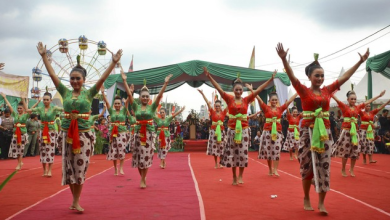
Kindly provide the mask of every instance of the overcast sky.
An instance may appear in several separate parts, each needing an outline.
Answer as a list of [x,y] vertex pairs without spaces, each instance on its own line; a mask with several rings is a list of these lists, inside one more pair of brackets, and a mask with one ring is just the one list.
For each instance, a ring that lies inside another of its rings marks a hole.
[[[265,70],[284,69],[275,51],[276,43],[281,42],[290,50],[292,65],[313,61],[313,53],[319,53],[323,57],[364,38],[389,24],[390,4],[389,0],[366,0],[362,1],[346,0],[336,0],[318,1],[311,0],[289,1],[242,0],[152,1],[110,1],[106,0],[74,1],[9,1],[1,0],[0,15],[0,62],[6,62],[5,72],[20,75],[31,75],[31,68],[37,65],[40,57],[36,50],[36,45],[39,41],[52,46],[61,38],[73,39],[83,34],[93,41],[104,40],[111,50],[123,49],[122,65],[127,69],[134,54],[134,71],[198,59],[218,63],[248,67],[253,46],[256,46],[256,68]],[[371,56],[389,50],[390,32],[389,28],[336,55],[322,61],[328,83],[336,79],[342,67],[348,68],[357,62],[359,58],[357,51],[362,53],[370,46]],[[199,110],[203,100],[195,89],[186,85],[174,91],[167,93],[168,101],[175,101],[180,105]],[[303,80],[307,79],[304,73],[304,66],[293,68],[297,76]],[[359,72],[351,79],[357,83],[365,73],[363,64]],[[212,89],[202,85],[203,90],[211,96]]]

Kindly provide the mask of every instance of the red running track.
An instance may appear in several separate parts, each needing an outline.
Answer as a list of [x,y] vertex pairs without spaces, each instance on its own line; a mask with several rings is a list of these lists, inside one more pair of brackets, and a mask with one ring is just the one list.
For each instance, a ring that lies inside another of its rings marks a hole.
[[[25,158],[22,172],[18,173],[0,193],[0,219],[4,219],[22,210],[28,208],[14,218],[19,219],[57,219],[68,218],[87,219],[94,218],[102,219],[122,217],[128,219],[201,219],[200,215],[203,205],[206,219],[322,219],[318,211],[304,211],[302,203],[303,195],[299,173],[299,163],[295,160],[290,162],[288,155],[283,152],[279,168],[280,177],[269,177],[266,161],[257,159],[257,152],[250,152],[249,168],[245,169],[243,185],[231,186],[231,169],[214,169],[213,158],[202,153],[190,153],[191,165],[202,196],[198,199],[195,186],[188,163],[188,153],[172,153],[167,156],[167,169],[161,170],[158,166],[159,161],[156,157],[153,166],[148,174],[148,188],[144,190],[139,189],[139,176],[136,169],[130,169],[130,161],[125,162],[125,176],[114,177],[110,162],[106,161],[103,155],[93,156],[88,174],[91,178],[86,182],[81,201],[82,206],[86,209],[85,213],[81,214],[68,210],[71,200],[70,192],[64,187],[60,186],[60,165],[58,160],[54,167],[52,179],[40,177],[42,171],[39,166],[39,159],[33,158]],[[340,173],[341,165],[341,159],[332,159],[331,168],[331,190],[326,197],[326,206],[331,219],[390,219],[390,187],[388,187],[390,175],[390,155],[373,155],[379,163],[366,165],[361,164],[362,160],[358,161],[355,170],[356,177],[342,177]],[[16,160],[0,161],[0,181],[4,180],[7,174],[11,173],[16,165]],[[311,196],[313,208],[317,206],[319,198],[312,187]],[[49,196],[52,196],[35,206],[26,208]],[[270,195],[277,195],[277,199],[271,199]],[[58,190],[66,190],[53,196]]]

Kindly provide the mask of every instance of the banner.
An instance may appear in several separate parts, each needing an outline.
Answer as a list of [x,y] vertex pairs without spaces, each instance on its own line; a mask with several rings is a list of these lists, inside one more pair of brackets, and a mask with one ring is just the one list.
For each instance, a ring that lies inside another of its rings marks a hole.
[[31,77],[27,76],[20,76],[9,74],[3,73],[5,72],[0,71],[0,92],[2,92],[7,95],[26,98],[28,97],[29,79]]

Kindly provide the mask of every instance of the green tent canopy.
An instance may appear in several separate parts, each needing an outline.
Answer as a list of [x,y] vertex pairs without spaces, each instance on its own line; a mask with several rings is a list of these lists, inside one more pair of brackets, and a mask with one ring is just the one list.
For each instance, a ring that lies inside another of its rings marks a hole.
[[[247,68],[196,60],[191,61],[143,70],[126,73],[128,84],[134,84],[135,92],[138,93],[143,86],[145,78],[151,94],[157,94],[160,90],[164,82],[165,77],[170,74],[174,74],[173,75],[167,88],[166,91],[170,91],[179,87],[185,83],[195,88],[205,84],[213,87],[211,83],[203,72],[203,67],[206,67],[215,80],[221,85],[223,89],[228,91],[232,89],[231,85],[233,80],[237,78],[237,74],[240,73],[240,77],[243,81],[243,82],[252,84],[254,88],[256,88],[265,82],[272,76],[272,72]],[[123,84],[120,74],[109,75],[103,86],[107,89],[115,85],[116,83]],[[284,85],[288,86],[290,85],[290,81],[288,77],[285,73],[277,73],[276,78],[279,78]]]
[[368,74],[368,79],[367,81],[368,85],[368,89],[367,93],[369,99],[372,98],[372,77],[371,72],[373,71],[381,74],[387,78],[390,79],[390,50],[388,51],[383,53],[367,59],[366,64],[366,70]]

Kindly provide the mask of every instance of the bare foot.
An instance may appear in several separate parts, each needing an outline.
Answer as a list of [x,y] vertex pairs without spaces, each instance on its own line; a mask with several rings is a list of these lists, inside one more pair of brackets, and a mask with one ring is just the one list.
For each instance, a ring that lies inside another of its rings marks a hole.
[[349,171],[352,177],[355,177],[354,171],[350,169]]
[[237,178],[235,177],[233,177],[233,180],[232,185],[237,185]]
[[120,170],[120,174],[123,175],[124,175],[124,172],[122,167]]
[[51,171],[48,171],[47,175],[48,177],[52,177],[52,175]]
[[363,159],[363,164],[366,164],[366,159]]
[[73,204],[74,209],[78,211],[78,212],[82,212],[85,210],[78,204]]
[[347,177],[347,175],[345,171],[346,170],[342,171],[344,170],[341,171],[343,177]]
[[71,210],[75,210],[76,208],[72,205],[68,208]]
[[326,215],[324,216],[328,215],[328,214],[327,210],[326,210],[324,205],[322,204],[321,206],[319,203],[318,208],[319,210],[321,215]]
[[218,167],[218,165],[216,163],[214,167],[216,170]]
[[295,159],[298,159],[297,155],[295,155]]
[[314,210],[311,205],[310,199],[305,199],[304,197],[304,210],[309,211],[314,211]]
[[220,168],[224,168],[224,166],[220,164],[219,167]]
[[293,157],[290,157],[290,160],[293,160]]
[[45,170],[42,176],[47,176],[47,172]]
[[21,169],[21,164],[18,164],[16,168],[14,169],[19,170]]
[[369,163],[377,163],[377,161],[375,160],[371,160],[373,161],[369,161]]
[[272,174],[274,173],[270,170],[268,174],[270,176],[274,175]]
[[238,177],[238,183],[240,184],[244,184],[242,177]]
[[145,189],[146,187],[146,181],[141,179],[140,186],[141,189]]
[[118,175],[118,171],[115,167],[114,169],[114,175],[117,176]]
[[280,176],[275,168],[274,173],[274,175],[278,177]]

